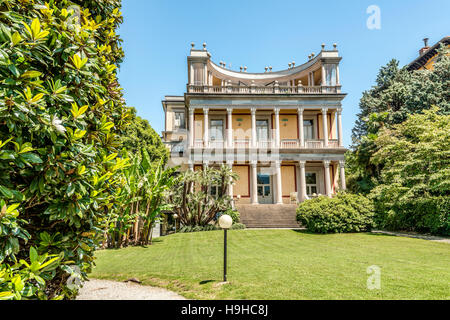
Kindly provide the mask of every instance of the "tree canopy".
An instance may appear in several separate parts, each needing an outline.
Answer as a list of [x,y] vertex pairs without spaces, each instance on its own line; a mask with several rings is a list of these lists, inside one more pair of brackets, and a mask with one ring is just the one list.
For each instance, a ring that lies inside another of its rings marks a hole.
[[377,151],[370,161],[375,164],[384,164],[380,174],[380,183],[372,190],[372,196],[378,208],[380,226],[395,229],[404,229],[416,231],[439,233],[449,235],[450,229],[450,115],[438,115],[439,108],[435,107],[429,110],[425,110],[423,114],[413,114],[405,121],[390,128],[383,128],[374,142],[377,147]]
[[437,108],[437,113],[446,115],[450,114],[450,97],[449,93],[450,81],[450,61],[449,50],[445,47],[440,48],[433,70],[421,70],[410,72],[405,68],[399,69],[397,60],[392,60],[385,66],[381,68],[377,77],[375,86],[364,92],[360,102],[360,113],[358,114],[352,137],[353,143],[351,150],[347,156],[349,188],[354,191],[368,193],[376,184],[384,162],[373,163],[370,158],[377,152],[377,146],[374,142],[382,128],[390,128],[395,125],[403,122],[412,114],[420,113],[431,108],[434,104]]
[[148,121],[136,115],[135,109],[132,109],[132,119],[130,124],[127,128],[125,133],[121,138],[123,147],[127,149],[130,153],[142,158],[142,150],[146,150],[152,162],[159,162],[161,159],[165,164],[167,161],[169,152],[167,147],[163,143],[160,137],[150,125]]

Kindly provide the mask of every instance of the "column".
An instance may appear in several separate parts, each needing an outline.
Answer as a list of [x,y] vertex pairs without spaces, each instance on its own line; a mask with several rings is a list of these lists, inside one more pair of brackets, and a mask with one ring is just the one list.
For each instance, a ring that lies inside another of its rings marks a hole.
[[280,161],[276,161],[275,163],[276,169],[276,203],[279,204],[283,204],[282,193],[282,187],[281,168],[281,163]]
[[194,146],[194,137],[195,133],[194,120],[194,108],[189,108],[189,142],[190,148],[193,148]]
[[324,145],[323,147],[327,148],[328,146],[328,137],[327,114],[327,108],[322,108],[322,114],[323,132]]
[[275,133],[275,147],[278,148],[280,147],[280,136],[279,119],[279,113],[280,109],[279,108],[275,108],[274,110],[275,114],[275,120],[274,118],[275,125],[274,123]]
[[[233,186],[232,182],[233,182],[231,178],[230,177],[230,182],[228,188],[228,194],[231,198],[232,200],[233,198]],[[233,161],[227,161],[227,165],[230,169],[231,171],[233,167]]]
[[209,109],[207,108],[203,108],[204,116],[204,128],[203,143],[205,148],[208,148],[209,146],[209,116],[208,118]]
[[300,180],[298,194],[298,198],[301,202],[306,200],[307,199],[306,182],[306,174],[305,169],[306,161],[299,161],[298,168],[299,166],[299,172]]
[[257,184],[257,161],[251,161],[251,203],[254,204],[258,204]]
[[343,141],[342,124],[342,108],[338,108],[337,111],[337,115],[338,133],[338,139],[339,147],[343,147]]
[[227,133],[227,145],[229,148],[233,148],[233,137],[232,132],[233,134],[232,121],[232,108],[227,108],[227,122],[228,126]]
[[252,148],[256,148],[257,144],[256,143],[256,108],[251,108],[251,120],[252,124],[251,131],[251,146]]
[[331,190],[330,173],[330,162],[329,160],[325,160],[323,161],[324,167],[325,183],[325,187],[326,195],[330,198],[332,194]]
[[194,85],[194,69],[192,61],[190,64],[190,84],[193,85]]
[[207,65],[208,64],[204,63],[204,70],[203,83],[205,86],[208,85],[208,78],[207,69]]
[[336,85],[339,86],[340,84],[340,80],[339,69],[339,65],[336,65]]
[[345,169],[345,162],[346,161],[343,160],[339,161],[340,173],[341,188],[342,190],[346,190],[346,186]]
[[305,108],[301,107],[299,108],[298,109],[298,121],[299,135],[299,139],[300,146],[302,149],[305,145],[304,140],[304,131],[303,124],[304,126],[303,113],[304,109]]
[[325,67],[323,64],[321,68],[322,70],[322,80],[321,85],[324,86],[326,85],[326,78]]

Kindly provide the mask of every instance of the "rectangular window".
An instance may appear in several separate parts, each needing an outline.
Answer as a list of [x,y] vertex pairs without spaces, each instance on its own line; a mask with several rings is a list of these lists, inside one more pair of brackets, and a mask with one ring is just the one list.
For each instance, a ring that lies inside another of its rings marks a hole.
[[327,64],[325,65],[326,79],[326,85],[329,86],[336,86],[336,65],[332,64]]
[[203,85],[204,79],[204,64],[202,63],[195,63],[193,64],[194,72],[194,85]]
[[185,129],[185,112],[183,111],[176,111],[174,114],[174,130]]
[[210,140],[213,141],[222,141],[224,140],[223,127],[223,120],[216,120],[212,119],[210,122]]
[[306,184],[307,194],[308,196],[312,196],[317,195],[318,190],[317,189],[317,180],[316,173],[307,172],[305,175],[306,175]]
[[314,131],[313,120],[304,120],[303,124],[304,128],[304,136],[305,140],[310,140],[314,139]]
[[268,124],[268,120],[256,120],[256,131],[257,141],[261,141],[264,142],[268,141],[269,133]]
[[217,199],[222,193],[222,189],[221,187],[212,185],[210,188],[210,195]]

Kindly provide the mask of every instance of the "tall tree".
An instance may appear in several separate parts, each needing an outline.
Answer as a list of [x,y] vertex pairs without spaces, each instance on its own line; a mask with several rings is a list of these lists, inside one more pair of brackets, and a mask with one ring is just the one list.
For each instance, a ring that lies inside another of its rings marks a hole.
[[373,189],[372,193],[378,212],[378,225],[385,228],[437,233],[450,235],[450,115],[438,115],[438,107],[429,110],[425,110],[423,114],[413,114],[405,121],[390,128],[383,128],[375,141],[378,151],[373,155],[371,162],[384,164],[380,175],[379,184]]
[[141,158],[143,157],[142,151],[145,150],[150,158],[151,162],[158,162],[162,160],[163,164],[167,162],[169,150],[163,143],[160,136],[156,132],[150,125],[148,121],[136,115],[136,111],[132,107],[131,123],[127,128],[125,134],[121,137],[122,145],[132,154]]
[[429,109],[433,105],[437,106],[438,114],[450,114],[450,96],[449,92],[450,82],[450,61],[449,50],[445,47],[440,47],[433,70],[421,70],[410,72],[405,68],[398,70],[398,62],[394,60],[390,61],[386,66],[381,68],[376,80],[376,84],[371,90],[364,92],[360,102],[360,110],[352,136],[353,142],[352,151],[347,154],[349,188],[354,191],[368,193],[376,184],[384,164],[383,162],[374,163],[370,161],[378,148],[375,142],[381,128],[390,128],[395,125],[403,122],[412,114],[419,113]]

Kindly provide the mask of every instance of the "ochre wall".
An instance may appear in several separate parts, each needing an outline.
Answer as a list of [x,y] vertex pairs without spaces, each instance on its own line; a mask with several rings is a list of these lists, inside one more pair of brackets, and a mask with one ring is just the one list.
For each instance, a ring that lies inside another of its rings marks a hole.
[[[435,62],[437,55],[437,54],[435,55],[427,61],[427,63],[421,68],[419,70],[427,69],[429,70],[433,70],[434,68],[434,64],[436,61]],[[450,45],[448,45],[447,48],[450,49]]]
[[234,196],[240,195],[242,197],[250,197],[249,188],[249,166],[247,165],[234,165],[232,169],[234,173],[238,174],[239,178],[236,181],[233,187],[233,192]]
[[296,192],[296,170],[294,165],[286,165],[281,167],[282,187],[282,191],[283,197],[290,197],[291,192]]
[[[286,139],[298,139],[298,116],[294,114],[280,114],[279,118],[280,138],[281,140]],[[288,121],[283,121],[283,120],[287,120]]]
[[[251,129],[252,125],[251,120],[251,115],[249,114],[233,114],[232,117],[233,139],[251,139]],[[242,121],[238,121],[238,119],[242,119]]]
[[194,130],[195,130],[194,139],[197,140],[202,140],[203,138],[203,128],[204,116],[201,114],[195,114],[194,117],[194,121],[195,125]]
[[336,114],[335,112],[328,114],[328,119],[329,135],[329,139],[337,139],[337,135],[336,120]]

